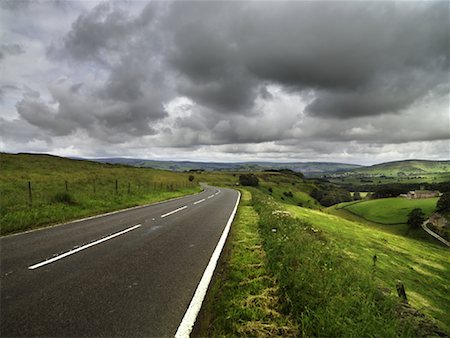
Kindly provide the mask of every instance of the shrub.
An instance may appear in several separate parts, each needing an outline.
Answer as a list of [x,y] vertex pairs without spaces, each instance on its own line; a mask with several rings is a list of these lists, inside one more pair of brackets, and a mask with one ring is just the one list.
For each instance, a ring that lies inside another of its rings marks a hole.
[[443,212],[450,211],[450,192],[445,192],[439,199],[437,203],[437,207],[436,210],[440,212]]
[[291,197],[292,198],[293,197],[293,193],[289,191],[287,192],[283,192],[283,195],[287,197]]
[[53,196],[52,201],[54,203],[60,203],[69,205],[73,205],[77,203],[76,202],[72,195],[70,193],[66,192],[60,192],[62,193],[57,193]]
[[255,187],[259,185],[259,179],[253,174],[243,174],[239,176],[239,183],[244,186],[251,186]]

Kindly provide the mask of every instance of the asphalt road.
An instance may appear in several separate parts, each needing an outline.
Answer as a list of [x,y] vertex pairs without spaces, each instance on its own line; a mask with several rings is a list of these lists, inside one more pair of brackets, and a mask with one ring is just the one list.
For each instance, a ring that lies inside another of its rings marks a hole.
[[83,336],[108,337],[173,336],[177,329],[235,205],[239,194],[234,190],[208,187],[202,193],[154,205],[89,220],[1,238],[0,243],[0,297],[1,337],[18,336]]

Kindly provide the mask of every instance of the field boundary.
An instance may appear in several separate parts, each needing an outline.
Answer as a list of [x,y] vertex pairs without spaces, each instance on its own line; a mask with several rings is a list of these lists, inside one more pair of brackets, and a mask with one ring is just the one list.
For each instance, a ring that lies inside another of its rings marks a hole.
[[85,221],[112,215],[123,212],[128,211],[134,210],[151,206],[161,204],[166,202],[178,200],[184,198],[188,196],[194,196],[200,194],[205,191],[202,185],[202,190],[194,194],[190,194],[160,201],[146,204],[113,211],[96,215],[90,216],[84,218],[73,220],[68,222],[60,223],[52,225],[40,227],[38,228],[6,235],[0,237],[3,238],[11,237],[21,235],[53,228],[65,225],[73,224]]

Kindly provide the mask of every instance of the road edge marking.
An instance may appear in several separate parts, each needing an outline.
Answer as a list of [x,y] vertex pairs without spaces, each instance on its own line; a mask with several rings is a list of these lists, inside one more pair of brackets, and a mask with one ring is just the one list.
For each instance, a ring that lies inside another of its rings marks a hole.
[[182,320],[175,334],[175,338],[185,338],[189,337],[192,330],[205,297],[214,272],[227,238],[239,204],[241,196],[240,190],[238,192],[238,196],[235,205],[217,245],[214,251],[198,285],[187,310],[184,315]]
[[133,230],[138,228],[141,227],[141,224],[137,224],[137,225],[115,233],[90,243],[77,248],[66,252],[54,257],[50,259],[45,260],[35,264],[28,267],[29,270],[33,270],[52,263],[58,260],[59,260],[83,250],[111,239],[119,236]]

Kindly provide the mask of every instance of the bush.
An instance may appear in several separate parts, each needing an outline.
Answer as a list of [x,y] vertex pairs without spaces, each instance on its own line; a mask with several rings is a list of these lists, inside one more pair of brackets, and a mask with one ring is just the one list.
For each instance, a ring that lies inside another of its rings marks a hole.
[[72,195],[67,192],[60,192],[62,193],[57,193],[53,196],[52,201],[54,203],[60,203],[68,205],[72,205],[76,204],[76,202]]
[[423,212],[420,208],[415,208],[409,213],[408,218],[407,224],[408,224],[410,228],[419,228],[425,220],[425,216]]
[[443,212],[450,211],[450,192],[445,192],[439,199],[437,203],[437,207],[436,210],[440,212]]
[[188,175],[190,176],[188,178],[190,182],[191,182],[196,178],[192,175]]
[[283,192],[283,195],[287,197],[291,197],[292,198],[293,197],[293,193],[289,191],[287,192]]
[[259,179],[253,174],[243,174],[239,176],[239,183],[244,186],[250,186],[257,187],[259,184]]

